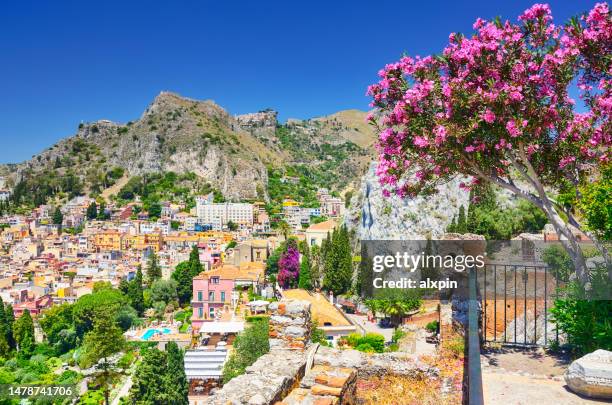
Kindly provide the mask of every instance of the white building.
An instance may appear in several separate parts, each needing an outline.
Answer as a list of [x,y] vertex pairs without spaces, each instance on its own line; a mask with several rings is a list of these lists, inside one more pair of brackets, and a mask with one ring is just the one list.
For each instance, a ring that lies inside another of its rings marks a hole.
[[212,203],[210,198],[197,197],[196,200],[196,213],[199,225],[212,225],[214,229],[221,228],[227,225],[230,221],[236,224],[252,227],[254,211],[253,204],[245,203]]

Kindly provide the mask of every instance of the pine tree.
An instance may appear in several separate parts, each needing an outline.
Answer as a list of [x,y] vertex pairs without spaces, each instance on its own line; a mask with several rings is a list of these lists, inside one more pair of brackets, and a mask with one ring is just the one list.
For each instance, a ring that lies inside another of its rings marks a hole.
[[97,206],[95,202],[92,202],[88,207],[86,213],[87,218],[91,220],[97,218],[98,214],[97,210]]
[[93,322],[93,329],[85,335],[83,345],[84,357],[89,364],[94,364],[98,363],[97,367],[96,380],[102,387],[104,394],[106,404],[109,404],[110,385],[116,374],[113,364],[109,361],[109,357],[118,352],[124,347],[125,341],[122,330],[120,329],[115,320],[115,314],[111,308],[102,308],[97,312]]
[[149,286],[157,279],[161,279],[162,275],[161,267],[159,265],[158,259],[156,254],[153,250],[148,258],[147,269],[147,282]]
[[168,396],[167,401],[173,404],[188,404],[188,393],[189,387],[185,372],[184,361],[184,353],[175,342],[169,342],[166,347],[167,357],[166,380],[166,392]]
[[29,310],[25,309],[22,315],[14,323],[13,335],[19,352],[25,357],[29,357],[33,352],[35,347],[34,328],[33,321],[31,316]]

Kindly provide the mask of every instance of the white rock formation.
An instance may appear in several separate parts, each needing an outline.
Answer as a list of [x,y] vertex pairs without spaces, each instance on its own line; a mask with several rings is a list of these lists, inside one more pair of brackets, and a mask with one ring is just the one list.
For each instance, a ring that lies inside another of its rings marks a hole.
[[382,188],[375,173],[376,164],[373,163],[364,177],[359,192],[355,194],[351,202],[351,208],[345,213],[345,221],[349,227],[356,230],[356,235],[359,240],[417,240],[429,238],[434,239],[441,237],[452,220],[458,214],[460,206],[464,205],[466,212],[469,204],[469,193],[459,188],[459,184],[466,179],[456,178],[448,183],[439,186],[437,194],[425,197],[420,196],[413,199],[403,199],[396,196],[392,196],[387,198],[382,195]]
[[599,349],[574,361],[567,370],[564,377],[567,384],[571,390],[577,393],[588,397],[606,399],[612,399],[612,352]]

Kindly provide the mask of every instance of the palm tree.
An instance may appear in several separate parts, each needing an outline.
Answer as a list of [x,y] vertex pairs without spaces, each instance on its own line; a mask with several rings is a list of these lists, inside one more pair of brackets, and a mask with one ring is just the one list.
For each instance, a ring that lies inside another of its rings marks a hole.
[[279,222],[278,228],[281,233],[284,237],[285,242],[288,238],[289,232],[291,231],[291,227],[289,225],[286,221],[283,220]]

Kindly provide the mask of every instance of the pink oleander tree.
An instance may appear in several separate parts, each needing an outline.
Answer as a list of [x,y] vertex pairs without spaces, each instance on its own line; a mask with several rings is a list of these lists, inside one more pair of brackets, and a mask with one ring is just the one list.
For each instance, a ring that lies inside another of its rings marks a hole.
[[[367,118],[379,129],[377,174],[387,197],[391,192],[406,197],[436,192],[436,186],[460,175],[472,179],[460,186],[468,189],[482,182],[493,183],[531,202],[543,210],[556,231],[565,238],[564,244],[573,261],[580,279],[585,282],[588,276],[584,258],[569,225],[573,225],[591,237],[609,263],[609,255],[605,248],[580,222],[572,211],[564,208],[554,198],[554,190],[569,183],[580,200],[579,186],[599,165],[608,164],[610,159],[612,95],[612,21],[608,5],[600,2],[587,14],[562,26],[553,25],[549,5],[535,4],[520,16],[517,23],[477,19],[474,25],[475,32],[471,37],[453,33],[441,55],[412,58],[408,55],[380,70],[380,82],[367,88],[375,111]],[[583,112],[579,112],[568,90],[574,86],[579,89]]]
[[294,244],[289,244],[285,253],[282,254],[278,262],[279,272],[277,279],[279,285],[284,289],[294,287],[297,283],[299,275],[299,270],[300,266],[299,259],[299,252],[297,248]]

